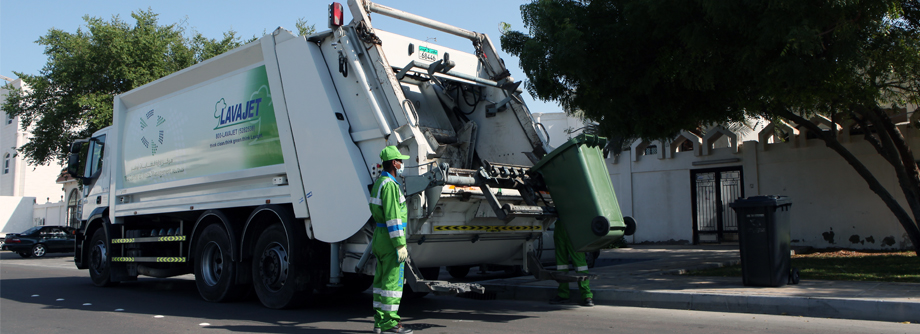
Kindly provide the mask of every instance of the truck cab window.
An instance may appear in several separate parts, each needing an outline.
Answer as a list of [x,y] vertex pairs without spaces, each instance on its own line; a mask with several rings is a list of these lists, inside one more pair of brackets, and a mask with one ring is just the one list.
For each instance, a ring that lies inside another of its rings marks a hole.
[[105,136],[104,135],[91,139],[89,149],[89,154],[87,160],[87,167],[85,171],[84,177],[88,178],[92,178],[98,175],[102,167],[104,150]]

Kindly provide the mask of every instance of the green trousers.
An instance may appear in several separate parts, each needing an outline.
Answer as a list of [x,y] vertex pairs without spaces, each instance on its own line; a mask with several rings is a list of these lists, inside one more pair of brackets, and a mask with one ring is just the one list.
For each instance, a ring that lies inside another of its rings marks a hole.
[[386,228],[376,227],[374,234],[372,249],[376,259],[376,267],[373,286],[374,327],[378,327],[385,331],[396,326],[399,322],[400,318],[397,313],[403,292],[404,276],[404,263],[399,263],[396,250],[392,244]]
[[[570,239],[565,228],[561,221],[556,221],[555,226],[554,239],[557,270],[567,272],[572,269],[579,273],[588,274],[588,266],[585,258],[585,254],[580,252],[575,252]],[[589,281],[585,280],[577,283],[582,298],[593,298],[593,294],[590,290],[589,285]],[[561,282],[557,290],[557,295],[561,298],[567,299],[570,298],[570,290],[568,282]],[[570,257],[574,265],[569,262]]]

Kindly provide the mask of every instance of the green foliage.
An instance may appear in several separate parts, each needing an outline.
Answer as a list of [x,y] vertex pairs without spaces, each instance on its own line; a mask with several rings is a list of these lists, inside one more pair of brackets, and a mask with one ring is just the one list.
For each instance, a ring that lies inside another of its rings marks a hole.
[[507,31],[501,38],[503,50],[521,57],[521,65],[529,80],[527,90],[542,99],[558,101],[569,112],[583,110],[587,118],[599,122],[606,134],[652,138],[666,137],[685,129],[695,129],[702,124],[742,120],[746,114],[763,115],[773,119],[780,109],[806,115],[859,106],[870,108],[887,103],[899,105],[920,100],[920,45],[917,2],[905,0],[867,1],[821,1],[765,0],[746,1],[686,0],[536,0],[520,7],[528,32]]
[[307,36],[312,34],[315,33],[315,24],[307,25],[307,21],[303,18],[298,18],[298,19],[295,25],[300,36]]
[[225,33],[222,39],[207,39],[199,33],[188,39],[183,36],[186,30],[177,24],[159,25],[156,14],[149,9],[131,13],[135,22],[132,26],[115,15],[110,21],[84,16],[85,26],[72,33],[53,28],[36,42],[46,47],[44,53],[49,58],[38,76],[15,72],[29,87],[25,91],[13,90],[1,110],[12,116],[19,116],[24,129],[32,128],[32,139],[19,149],[30,164],[46,164],[64,157],[67,148],[74,139],[87,137],[112,122],[112,102],[115,95],[135,88],[241,45],[240,40],[233,31]]
[[[583,112],[586,119],[599,123],[599,132],[622,144],[624,138],[670,138],[680,131],[702,129],[713,123],[738,123],[750,116],[762,116],[767,119],[787,119],[815,134],[850,164],[895,215],[915,246],[920,246],[920,172],[910,147],[886,111],[920,102],[920,4],[917,0],[829,1],[771,0],[722,1],[718,0],[535,0],[520,7],[527,33],[505,30],[501,38],[503,50],[520,57],[520,65],[529,79],[526,88],[539,99],[558,101],[567,113]],[[893,167],[911,215],[862,162],[837,140],[836,128],[826,132],[808,120],[817,113],[836,121],[854,120],[868,142]],[[614,153],[622,146],[614,144]]]

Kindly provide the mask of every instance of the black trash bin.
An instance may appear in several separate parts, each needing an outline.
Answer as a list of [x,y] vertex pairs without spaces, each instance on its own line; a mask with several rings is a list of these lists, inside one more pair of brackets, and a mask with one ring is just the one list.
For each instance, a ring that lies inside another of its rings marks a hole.
[[789,211],[792,203],[787,196],[755,196],[746,198],[740,198],[729,205],[737,214],[739,229],[739,239],[743,282],[744,286],[757,286],[780,287],[790,283],[798,283],[798,272],[790,268],[790,222]]

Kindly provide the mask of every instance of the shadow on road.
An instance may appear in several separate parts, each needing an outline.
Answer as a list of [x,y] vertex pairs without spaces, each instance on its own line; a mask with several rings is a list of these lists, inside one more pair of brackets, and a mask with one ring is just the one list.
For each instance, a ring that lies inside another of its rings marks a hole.
[[[312,332],[348,333],[353,332],[367,332],[373,327],[372,296],[369,291],[348,295],[332,294],[318,295],[304,308],[293,310],[271,310],[263,307],[254,296],[235,303],[210,303],[200,299],[193,277],[189,275],[166,279],[142,278],[134,282],[124,282],[114,287],[102,288],[93,286],[86,271],[72,271],[73,277],[15,278],[5,274],[17,267],[8,267],[4,269],[0,298],[7,301],[41,305],[41,309],[70,309],[83,311],[118,312],[199,319],[203,322],[220,322],[227,325],[207,326],[237,332],[286,333],[308,329]],[[434,323],[469,321],[503,323],[529,318],[521,313],[522,309],[520,304],[513,309],[502,307],[498,304],[453,297],[430,296],[422,299],[404,299],[399,312],[409,328],[421,331],[442,326]],[[350,323],[344,328],[334,329],[336,323]]]

